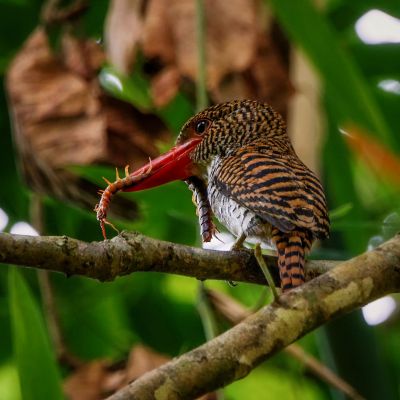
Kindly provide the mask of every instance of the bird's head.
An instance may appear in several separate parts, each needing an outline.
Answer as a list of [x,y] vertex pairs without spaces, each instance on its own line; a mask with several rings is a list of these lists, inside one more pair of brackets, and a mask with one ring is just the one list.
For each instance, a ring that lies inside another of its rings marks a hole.
[[286,138],[286,126],[281,116],[265,103],[249,100],[239,100],[219,104],[208,108],[200,112],[187,121],[183,127],[177,141],[177,145],[181,145],[194,138],[200,139],[199,143],[195,146],[190,157],[197,163],[207,163],[215,156],[224,156],[236,149],[261,139],[266,143],[274,137]]
[[176,142],[176,146],[166,153],[160,156],[131,175],[139,175],[151,168],[149,176],[137,183],[122,190],[127,191],[137,191],[161,185],[174,180],[185,180],[192,176],[200,176],[205,167],[217,156],[223,156],[227,155],[236,149],[260,140],[268,145],[268,140],[275,139],[287,141],[285,124],[281,116],[265,103],[249,100],[239,100],[219,104],[208,108],[200,112],[187,121],[181,130]]

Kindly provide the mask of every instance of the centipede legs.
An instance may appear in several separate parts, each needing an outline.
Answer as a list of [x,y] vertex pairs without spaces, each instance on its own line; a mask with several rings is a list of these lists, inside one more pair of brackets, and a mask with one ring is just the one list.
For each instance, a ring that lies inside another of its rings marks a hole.
[[113,224],[107,221],[107,215],[109,207],[110,207],[111,197],[119,191],[123,190],[131,186],[135,183],[137,183],[146,178],[150,175],[152,169],[151,160],[150,165],[148,169],[141,174],[135,175],[131,175],[129,172],[129,168],[128,164],[125,168],[125,177],[120,179],[119,173],[116,167],[116,179],[113,183],[103,177],[103,178],[108,185],[105,190],[100,191],[101,197],[99,203],[95,206],[94,210],[97,215],[97,219],[100,223],[100,225],[104,239],[106,238],[105,224],[110,225],[114,230],[118,231]]

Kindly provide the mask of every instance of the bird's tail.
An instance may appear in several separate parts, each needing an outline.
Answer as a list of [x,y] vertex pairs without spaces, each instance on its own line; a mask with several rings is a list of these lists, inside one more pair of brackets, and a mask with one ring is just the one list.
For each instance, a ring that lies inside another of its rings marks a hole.
[[305,263],[305,257],[311,247],[312,239],[308,233],[303,231],[293,231],[286,233],[282,232],[275,228],[272,233],[272,237],[277,249],[278,257],[278,264],[281,282],[281,287],[283,292],[287,291],[304,283],[305,279],[304,267]]

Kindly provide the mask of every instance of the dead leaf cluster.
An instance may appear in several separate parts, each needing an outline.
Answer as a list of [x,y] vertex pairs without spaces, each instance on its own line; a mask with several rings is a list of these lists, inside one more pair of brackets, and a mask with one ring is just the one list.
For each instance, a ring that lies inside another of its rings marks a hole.
[[[61,51],[51,49],[45,29],[37,28],[28,39],[9,67],[6,84],[9,98],[9,104],[16,146],[20,156],[21,170],[26,181],[33,190],[54,196],[62,200],[67,200],[92,208],[97,198],[97,187],[66,171],[72,165],[88,165],[101,163],[123,167],[129,163],[134,169],[159,153],[155,142],[170,140],[170,135],[161,120],[154,115],[144,114],[129,104],[113,98],[104,93],[98,85],[97,74],[105,58],[101,45],[90,39],[79,39],[66,31],[62,36]],[[116,211],[116,215],[125,215],[122,206]]]
[[[127,361],[115,364],[103,359],[95,360],[82,365],[69,376],[64,383],[64,390],[69,400],[98,400],[103,399],[135,380],[144,374],[162,365],[171,359],[169,357],[162,355],[147,347],[142,345],[137,345],[132,348]],[[216,400],[215,394],[209,394],[201,397],[201,400]]]
[[[265,5],[256,0],[236,0],[232,1],[216,0],[205,0],[206,24],[206,51],[207,87],[212,100],[218,102],[240,98],[255,98],[272,103],[280,112],[285,113],[288,99],[292,92],[292,87],[288,78],[287,44],[269,16],[265,15]],[[121,72],[126,74],[132,71],[138,52],[142,52],[151,68],[151,90],[154,103],[158,106],[166,105],[177,93],[182,83],[196,81],[198,65],[198,54],[196,24],[196,5],[194,0],[172,0],[167,2],[163,0],[115,0],[111,2],[105,32],[107,55],[112,62]]]

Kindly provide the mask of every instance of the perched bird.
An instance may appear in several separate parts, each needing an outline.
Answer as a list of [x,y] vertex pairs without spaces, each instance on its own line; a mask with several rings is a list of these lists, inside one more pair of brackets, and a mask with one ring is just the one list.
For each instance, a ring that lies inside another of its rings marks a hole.
[[[290,142],[283,119],[269,105],[249,100],[227,102],[210,107],[192,117],[182,128],[175,147],[139,170],[115,182],[107,198],[117,190],[136,191],[160,185],[173,180],[185,180],[194,194],[203,240],[208,242],[214,233],[213,215],[234,235],[238,237],[237,246],[241,245],[246,237],[254,238],[258,241],[271,244],[277,249],[281,286],[284,291],[301,285],[304,281],[304,271],[305,257],[315,239],[325,239],[329,233],[329,220],[324,192],[318,178],[300,161]],[[101,201],[97,207],[98,217],[104,228],[108,204]]]

